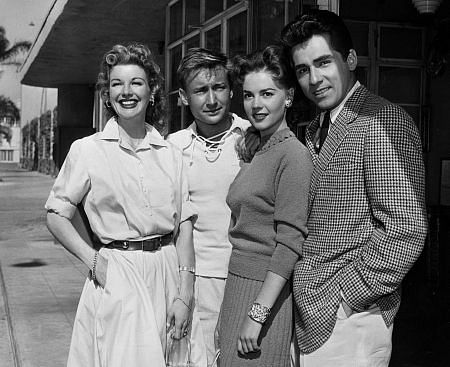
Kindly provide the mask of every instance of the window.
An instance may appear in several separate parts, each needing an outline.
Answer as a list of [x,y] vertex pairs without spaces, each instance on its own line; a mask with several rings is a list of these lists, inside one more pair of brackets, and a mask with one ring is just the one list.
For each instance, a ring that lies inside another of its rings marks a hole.
[[191,48],[198,47],[200,46],[200,39],[199,34],[196,35],[186,40],[184,44],[185,44],[185,49],[186,51]]
[[179,44],[178,45],[170,49],[169,62],[170,60],[169,75],[169,91],[180,88],[179,87],[177,77],[177,69],[182,57],[182,46],[183,45]]
[[217,50],[220,51],[221,49],[221,35],[222,33],[221,24],[218,25],[210,29],[205,32],[205,48],[213,50]]
[[255,5],[255,10],[256,12],[255,17],[257,22],[256,31],[256,40],[257,48],[260,48],[275,42],[279,39],[280,32],[285,24],[285,5],[284,1],[266,0],[258,0]]
[[[254,0],[250,1],[238,0],[171,0],[167,6],[166,25],[166,89],[169,95],[169,103],[171,111],[171,130],[185,127],[190,121],[191,117],[188,110],[180,105],[178,98],[178,84],[176,78],[176,70],[181,59],[189,48],[200,47],[222,51],[231,57],[237,54],[244,54],[278,40],[280,32],[284,25],[296,16],[301,8],[302,0]],[[243,115],[242,100],[239,91],[235,90],[231,108],[233,112]],[[316,0],[304,1],[306,7],[317,7]]]
[[247,11],[244,11],[237,14],[228,19],[227,26],[228,52],[228,56],[231,57],[237,54],[246,54],[248,42],[247,41]]
[[12,162],[13,160],[13,155],[14,151],[12,150],[0,150],[0,161],[8,162]]
[[424,95],[425,75],[423,62],[424,56],[424,28],[414,27],[401,24],[353,21],[346,21],[354,42],[354,47],[358,56],[358,66],[356,73],[359,81],[375,93],[401,106],[409,113],[416,123],[421,134],[424,149],[427,150],[428,118],[428,110],[424,105]]
[[170,17],[169,15],[170,29],[170,34],[169,38],[170,42],[174,41],[182,36],[183,14],[183,5],[182,1],[178,1],[172,5],[169,5],[169,11]]
[[245,53],[249,52],[248,35],[248,25],[249,17],[247,9],[247,2],[242,1],[192,0],[177,0],[170,3],[168,7],[168,20],[166,34],[168,38],[166,54],[166,87],[169,97],[170,119],[170,131],[175,131],[188,125],[192,118],[189,110],[182,106],[178,98],[178,83],[176,73],[177,68],[181,59],[189,48],[196,47],[202,47],[227,53],[229,55],[239,53]]
[[186,1],[186,20],[185,25],[184,34],[186,34],[200,27],[200,0],[190,0]]
[[217,15],[223,11],[223,0],[204,0],[205,2],[205,20],[207,20]]
[[379,48],[379,57],[382,59],[416,60],[421,61],[423,54],[423,30],[420,28],[415,28],[403,26],[387,25],[380,25],[379,30],[380,47]]
[[300,12],[300,5],[301,1],[297,0],[255,0],[254,11],[255,26],[254,37],[256,48],[261,48],[269,44],[272,44],[278,42],[281,31],[285,24],[294,19]]

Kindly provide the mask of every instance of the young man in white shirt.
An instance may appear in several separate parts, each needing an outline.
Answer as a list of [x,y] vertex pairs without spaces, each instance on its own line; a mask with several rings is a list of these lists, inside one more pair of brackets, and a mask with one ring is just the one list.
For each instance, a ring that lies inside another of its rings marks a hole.
[[181,61],[177,72],[180,84],[179,94],[182,103],[190,108],[194,120],[190,126],[169,136],[169,141],[182,150],[188,178],[190,198],[198,217],[194,224],[193,232],[196,261],[196,274],[194,317],[200,318],[200,330],[191,330],[195,342],[200,344],[209,366],[213,363],[215,357],[214,334],[219,315],[228,269],[228,264],[231,251],[231,245],[228,240],[228,231],[230,220],[230,211],[225,201],[229,188],[240,168],[242,162],[235,148],[237,140],[242,138],[250,123],[230,112],[233,82],[229,62],[226,56],[220,53],[200,48],[194,48],[189,50]]

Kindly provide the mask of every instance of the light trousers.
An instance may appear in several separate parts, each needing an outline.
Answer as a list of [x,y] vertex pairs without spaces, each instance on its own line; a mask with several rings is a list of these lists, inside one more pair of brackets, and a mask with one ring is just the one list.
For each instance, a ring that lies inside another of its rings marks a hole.
[[210,277],[196,276],[195,285],[195,295],[194,318],[200,321],[193,325],[191,341],[195,350],[200,349],[206,360],[205,367],[213,364],[216,352],[214,342],[214,334],[217,324],[223,298],[226,279]]
[[392,335],[393,325],[387,327],[382,317],[379,307],[374,305],[365,311],[351,314],[348,318],[341,304],[337,313],[337,321],[333,331],[329,339],[318,349],[311,353],[305,354],[300,352],[300,367],[388,367],[392,349]]

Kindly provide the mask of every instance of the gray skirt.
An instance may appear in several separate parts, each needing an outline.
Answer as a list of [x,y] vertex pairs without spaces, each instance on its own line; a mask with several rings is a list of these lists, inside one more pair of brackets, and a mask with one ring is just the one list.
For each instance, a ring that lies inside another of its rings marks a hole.
[[250,306],[257,297],[263,282],[242,277],[229,272],[225,289],[224,299],[222,305],[219,328],[220,362],[220,367],[241,367],[246,366],[265,367],[290,367],[290,349],[293,327],[293,311],[291,287],[291,281],[287,282],[272,309],[271,314],[262,329],[259,338],[260,351],[243,355],[237,353],[237,339],[240,326],[247,315]]

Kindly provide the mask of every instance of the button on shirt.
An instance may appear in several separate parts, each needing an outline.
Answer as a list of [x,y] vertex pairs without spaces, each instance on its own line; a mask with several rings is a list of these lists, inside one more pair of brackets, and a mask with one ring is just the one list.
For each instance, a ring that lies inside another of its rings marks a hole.
[[154,127],[146,124],[146,136],[134,152],[126,142],[121,140],[117,121],[113,117],[107,123],[103,131],[78,140],[73,143],[48,198],[45,207],[69,219],[73,217],[77,204],[83,201],[85,211],[93,231],[104,244],[116,240],[144,239],[176,231],[179,223],[194,215],[190,204],[187,184],[180,151],[164,140]]
[[168,140],[183,150],[183,157],[188,174],[189,188],[189,194],[193,210],[199,215],[193,224],[194,228],[193,235],[196,260],[196,274],[202,276],[226,278],[228,273],[228,265],[232,247],[228,238],[231,212],[226,202],[226,198],[230,185],[241,168],[241,163],[235,148],[236,142],[251,124],[233,113],[233,120],[229,132],[225,134],[223,140],[212,154],[206,153],[206,143],[198,138],[195,122],[185,129],[170,135]]

